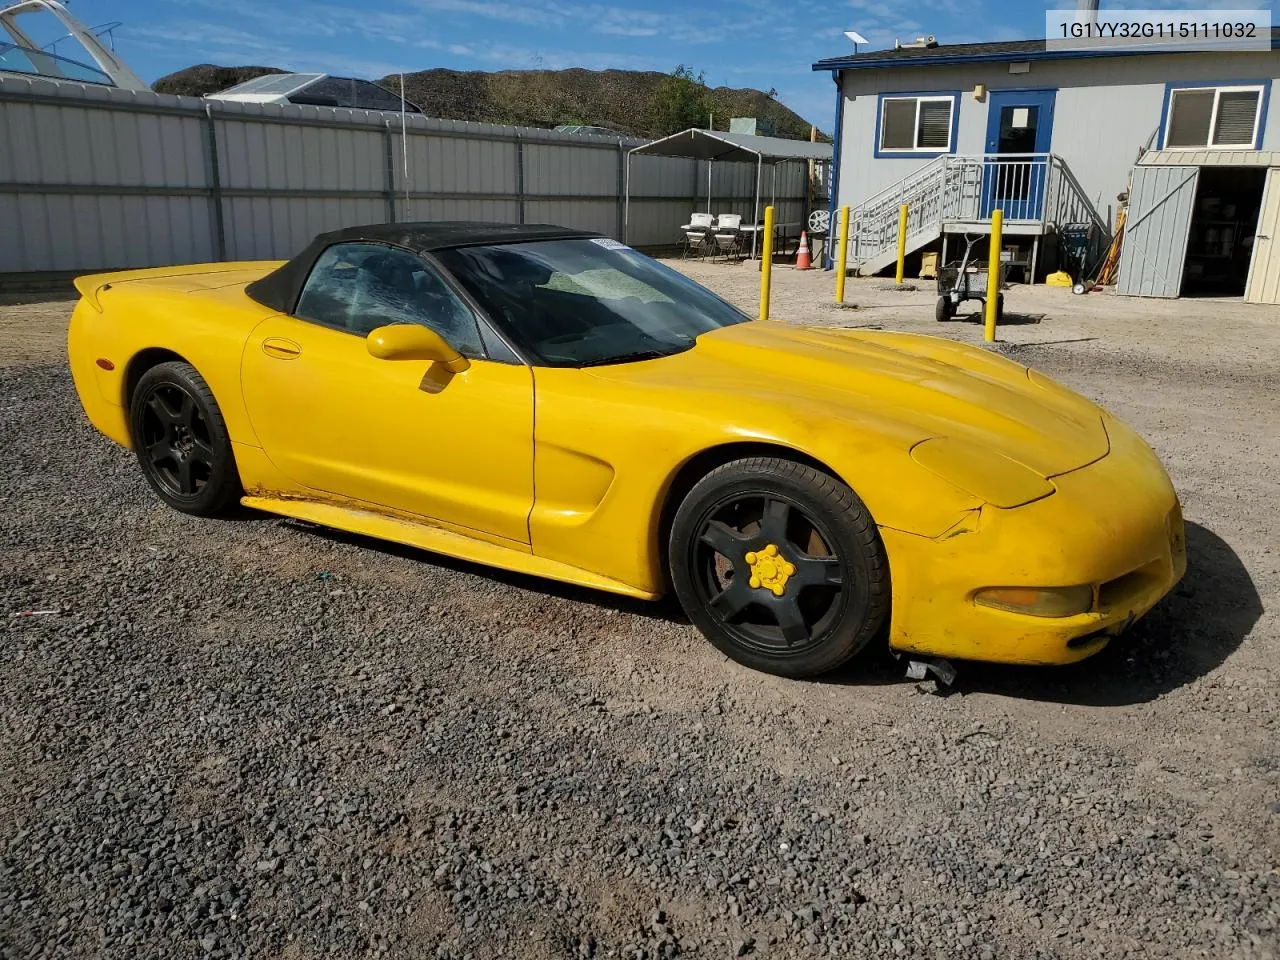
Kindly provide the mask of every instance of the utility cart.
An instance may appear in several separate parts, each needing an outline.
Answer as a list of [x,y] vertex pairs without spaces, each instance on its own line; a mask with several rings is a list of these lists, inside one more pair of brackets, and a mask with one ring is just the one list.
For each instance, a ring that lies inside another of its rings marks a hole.
[[1063,262],[1072,278],[1072,293],[1080,295],[1089,291],[1093,285],[1092,279],[1096,265],[1097,253],[1096,249],[1099,233],[1094,223],[1090,221],[1064,223],[1059,230],[1059,243]]
[[936,282],[939,295],[935,312],[936,319],[940,322],[952,319],[955,315],[959,304],[967,300],[979,300],[985,306],[989,288],[993,286],[996,299],[996,317],[998,323],[1003,317],[1003,295],[1000,291],[1003,284],[1005,264],[998,261],[994,268],[995,280],[991,279],[991,268],[989,264],[974,261],[972,255],[974,244],[986,238],[981,234],[971,234],[965,233],[966,249],[960,261],[950,263],[939,268]]

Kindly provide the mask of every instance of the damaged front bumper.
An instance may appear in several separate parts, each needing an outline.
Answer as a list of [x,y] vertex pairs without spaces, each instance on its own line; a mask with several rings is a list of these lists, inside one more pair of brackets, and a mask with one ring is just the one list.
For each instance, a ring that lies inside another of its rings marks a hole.
[[[1152,451],[1128,428],[1112,419],[1107,425],[1112,437],[1111,454],[1088,466],[1052,479],[1054,494],[1012,510],[986,506],[968,515],[944,535],[933,540],[882,527],[881,533],[889,556],[893,598],[889,644],[897,651],[946,658],[1025,664],[1067,664],[1091,656],[1159,602],[1183,576],[1187,565],[1181,508],[1167,475]],[[974,598],[981,591],[996,587],[1036,589],[1085,586],[1093,593],[1088,609],[1065,616],[1043,616],[978,604]]]

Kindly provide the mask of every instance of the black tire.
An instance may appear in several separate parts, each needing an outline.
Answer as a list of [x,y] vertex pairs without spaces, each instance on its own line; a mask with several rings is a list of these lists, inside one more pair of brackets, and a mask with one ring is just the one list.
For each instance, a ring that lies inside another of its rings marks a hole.
[[1002,293],[999,293],[996,298],[995,315],[997,323],[1002,322],[1004,313],[1004,297]]
[[172,508],[196,516],[211,516],[221,513],[239,499],[241,488],[229,434],[217,404],[205,380],[193,366],[180,360],[155,365],[141,376],[130,399],[131,436],[143,474],[156,494]]
[[676,594],[689,618],[721,652],[748,667],[790,678],[810,677],[832,670],[861,651],[883,624],[890,607],[889,572],[883,545],[867,508],[847,485],[807,465],[773,457],[737,460],[714,470],[695,485],[676,510],[669,540],[670,571]]
[[948,297],[943,296],[938,298],[935,309],[935,319],[939,322],[944,322],[950,320],[954,313],[954,306]]

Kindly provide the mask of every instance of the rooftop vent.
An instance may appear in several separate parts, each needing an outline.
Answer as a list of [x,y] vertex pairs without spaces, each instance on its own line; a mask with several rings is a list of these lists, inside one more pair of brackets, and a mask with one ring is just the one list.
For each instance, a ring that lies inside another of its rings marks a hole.
[[934,35],[916,37],[913,41],[905,42],[895,39],[895,49],[899,49],[930,48],[938,46],[938,41]]

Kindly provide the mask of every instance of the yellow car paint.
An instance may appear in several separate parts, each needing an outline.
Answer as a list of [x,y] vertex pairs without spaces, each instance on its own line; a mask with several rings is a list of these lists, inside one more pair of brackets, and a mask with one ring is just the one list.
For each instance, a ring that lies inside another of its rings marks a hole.
[[[433,361],[382,359],[371,354],[364,338],[276,313],[260,321],[246,337],[238,384],[254,434],[274,465],[292,482],[290,492],[310,490],[435,521],[459,532],[528,546],[528,516],[533,503],[534,382],[528,367],[479,360],[454,375],[443,389],[420,389]],[[263,348],[272,339],[298,344],[298,355],[281,360]],[[264,489],[249,478],[242,478],[247,490]]]
[[425,327],[411,324],[394,324],[371,330],[366,339],[367,349],[370,355],[382,360],[407,361],[423,361],[441,364],[447,373],[461,373],[467,370],[470,364],[468,360],[462,356],[437,333]]
[[[180,357],[199,369],[220,405],[250,506],[538,576],[650,599],[667,591],[663,539],[674,501],[699,476],[725,459],[771,451],[817,463],[852,486],[875,519],[887,552],[893,593],[888,642],[896,649],[938,656],[1022,663],[1070,663],[1102,648],[1108,635],[1151,608],[1183,574],[1186,562],[1178,498],[1157,458],[1134,432],[1091,402],[1003,356],[943,339],[882,331],[807,328],[774,321],[754,321],[704,334],[690,351],[661,359],[582,369],[530,367],[472,359],[459,371],[440,359],[387,359],[422,347],[358,337],[273,312],[245,296],[244,285],[279,265],[242,262],[97,275],[76,282],[83,296],[72,316],[68,345],[72,373],[85,413],[100,432],[128,447],[127,392],[142,368],[158,359]],[[1079,587],[1094,590],[1094,608],[1072,617],[1045,618],[976,604],[973,596],[984,587]],[[761,589],[786,588],[786,557],[754,560]]]
[[1012,458],[976,444],[950,437],[939,437],[924,440],[911,449],[912,459],[932,472],[980,498],[992,506],[1007,508],[1019,506],[1052,494],[1055,490],[1049,480]]
[[535,556],[526,549],[518,549],[459,534],[416,518],[403,518],[390,513],[320,500],[293,500],[249,495],[242,499],[245,506],[350,532],[534,576],[570,583],[575,585],[648,600],[657,599],[661,594],[641,590],[582,569]]

